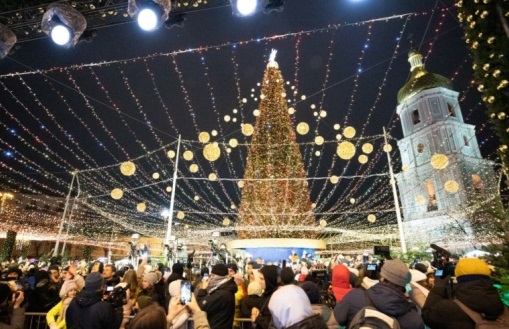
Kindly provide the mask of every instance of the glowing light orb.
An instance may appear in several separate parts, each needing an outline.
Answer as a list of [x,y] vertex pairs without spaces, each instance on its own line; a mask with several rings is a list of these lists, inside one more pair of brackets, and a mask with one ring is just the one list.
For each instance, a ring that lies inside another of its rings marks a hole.
[[355,146],[350,142],[346,141],[340,143],[337,148],[337,154],[340,158],[344,160],[348,160],[350,159],[355,155],[356,151]]
[[172,187],[171,186],[167,186],[166,189],[167,192],[171,192],[172,191]]
[[297,131],[300,135],[304,135],[308,133],[309,131],[309,125],[305,122],[300,122],[297,126]]
[[195,197],[194,195],[194,200],[197,201],[199,201],[200,197],[196,195]]
[[301,97],[301,100],[305,100],[306,98],[305,94],[304,96],[303,94]]
[[237,182],[237,184],[239,188],[243,188],[245,184],[245,182],[241,180]]
[[316,136],[315,139],[315,144],[318,145],[322,145],[324,142],[324,138],[321,136]]
[[449,162],[448,158],[446,155],[442,154],[436,154],[434,155],[433,155],[430,162],[431,162],[431,166],[436,169],[440,170],[444,169],[448,166]]
[[160,178],[160,174],[157,172],[156,172],[152,174],[152,178],[155,179],[159,179]]
[[362,145],[362,150],[365,154],[369,154],[372,153],[373,149],[373,145],[370,143],[366,143]]
[[224,117],[224,121],[227,122],[228,122],[232,119],[231,118],[229,115],[225,115]]
[[137,206],[137,211],[140,212],[144,212],[146,209],[146,204],[144,203],[138,203]]
[[137,16],[137,22],[140,28],[146,31],[151,31],[155,30],[158,25],[158,21],[159,21],[158,17],[154,10],[150,8],[145,8],[140,11]]
[[374,223],[376,220],[376,216],[372,214],[369,214],[367,218],[370,223]]
[[327,112],[325,110],[321,110],[319,113],[320,117],[325,118],[327,116]]
[[368,162],[368,157],[365,155],[363,154],[359,156],[358,159],[359,163],[364,164]]
[[293,107],[289,107],[291,108],[288,108],[288,112],[291,116],[292,115],[295,113],[295,109]]
[[319,151],[315,151],[315,156],[320,156],[321,154],[321,152]]
[[356,132],[355,128],[348,126],[349,127],[345,127],[343,131],[343,135],[347,138],[353,138],[355,136]]
[[311,206],[312,209],[315,209],[316,207],[316,203],[312,203]]
[[332,184],[337,184],[339,181],[339,177],[335,175],[332,175],[329,179]]
[[136,167],[134,163],[130,161],[126,161],[128,162],[123,162],[120,167],[120,170],[122,174],[126,176],[130,176],[134,174],[136,169]]
[[319,224],[322,228],[323,227],[327,226],[327,221],[323,219],[321,220],[320,220]]
[[356,200],[355,198],[350,198],[350,200],[349,200],[351,204],[355,204]]
[[340,125],[338,124],[334,124],[333,128],[335,129],[333,130],[339,130],[340,129]]
[[214,173],[210,173],[212,174],[209,174],[208,178],[210,181],[214,181],[217,180],[217,175]]
[[310,107],[311,109],[315,109],[316,107],[316,105],[315,104],[311,104]]
[[251,136],[254,132],[254,128],[252,124],[247,123],[242,125],[242,133],[246,136]]
[[210,140],[210,136],[208,132],[201,132],[199,135],[199,141],[202,143],[206,143]]
[[65,45],[69,43],[71,39],[71,33],[70,29],[63,25],[60,25],[60,24],[53,27],[50,34],[52,39],[54,43],[61,46]]
[[204,157],[209,161],[213,161],[217,160],[220,156],[221,152],[219,147],[217,143],[209,143],[204,147],[203,152]]
[[242,103],[247,103],[247,98],[243,98],[242,101]]
[[217,130],[212,130],[211,133],[212,136],[217,136],[218,134]]
[[177,214],[177,218],[182,220],[183,218],[184,220],[185,214],[185,213],[181,211],[180,210]]
[[260,111],[257,109],[253,111],[253,115],[256,117],[258,117],[260,115]]
[[386,151],[384,152],[388,153],[392,151],[392,146],[389,144],[387,144],[383,146],[383,151]]
[[447,192],[453,194],[453,193],[457,193],[459,189],[459,184],[455,181],[453,180],[449,180],[444,183],[444,188],[446,191]]
[[116,188],[111,191],[111,197],[116,200],[118,200],[122,198],[123,196],[123,192],[120,188]]
[[238,140],[234,138],[233,138],[229,140],[229,145],[233,148],[237,147],[238,145]]
[[224,218],[223,221],[223,225],[225,226],[229,226],[230,224],[230,219],[228,218]]
[[188,150],[183,153],[183,158],[188,161],[191,161],[193,159],[194,155],[192,151],[191,151]]
[[198,166],[197,164],[191,164],[189,168],[189,169],[191,173],[195,173],[198,172],[199,167]]
[[167,152],[167,157],[171,159],[173,159],[176,155],[175,151],[171,150]]

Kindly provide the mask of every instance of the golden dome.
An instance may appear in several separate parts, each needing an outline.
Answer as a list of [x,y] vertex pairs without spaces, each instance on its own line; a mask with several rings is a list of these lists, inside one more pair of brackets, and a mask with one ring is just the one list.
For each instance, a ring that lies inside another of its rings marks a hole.
[[422,55],[414,50],[410,50],[408,60],[411,65],[411,73],[409,78],[405,85],[400,89],[397,96],[398,104],[400,104],[408,98],[424,90],[439,87],[443,87],[448,89],[452,89],[452,84],[450,80],[443,76],[438,74],[430,73],[424,68],[424,64],[422,62]]

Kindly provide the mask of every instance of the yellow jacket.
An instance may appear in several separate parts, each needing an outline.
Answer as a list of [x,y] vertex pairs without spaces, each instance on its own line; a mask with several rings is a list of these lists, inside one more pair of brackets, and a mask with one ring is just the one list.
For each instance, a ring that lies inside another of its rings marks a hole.
[[65,318],[62,318],[62,315],[63,301],[61,301],[56,305],[51,309],[51,310],[47,312],[46,319],[48,327],[53,328],[66,329],[66,325]]

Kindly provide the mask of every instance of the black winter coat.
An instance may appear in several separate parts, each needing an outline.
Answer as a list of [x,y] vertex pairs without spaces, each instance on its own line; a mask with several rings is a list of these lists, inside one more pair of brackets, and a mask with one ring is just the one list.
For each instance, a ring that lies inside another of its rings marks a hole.
[[232,329],[235,310],[235,294],[238,289],[233,279],[231,279],[220,286],[209,295],[206,289],[199,289],[197,296],[197,301],[202,311],[206,312],[208,321],[211,329]]
[[[422,316],[426,325],[434,329],[475,329],[475,322],[468,317],[452,299],[448,299],[447,290],[448,280],[436,280],[435,285],[431,290],[422,309]],[[488,280],[477,280],[473,281],[457,284],[454,290],[454,297],[459,300],[474,311],[485,314],[489,317],[496,318],[503,313],[504,307],[497,291]]]
[[250,318],[251,314],[252,308],[255,307],[259,310],[261,309],[262,297],[257,295],[250,295],[240,301],[240,314],[242,318]]
[[[367,291],[372,304],[377,310],[389,316],[396,318],[399,324],[402,329],[424,329],[424,324],[415,304],[408,300],[402,291],[388,283],[380,282],[371,287]],[[363,289],[357,288],[349,292],[334,308],[334,315],[339,325],[348,326],[358,311],[367,306],[366,296]]]
[[[320,314],[316,314],[290,326],[284,329],[328,329],[328,328]],[[270,329],[275,329],[275,328],[272,322],[269,328]]]
[[[123,315],[117,316],[113,307],[109,302],[100,300],[102,297],[101,292],[89,291],[84,290],[81,294],[72,300],[66,312],[66,324],[68,329],[119,329]],[[122,309],[120,307],[118,312],[122,313]]]

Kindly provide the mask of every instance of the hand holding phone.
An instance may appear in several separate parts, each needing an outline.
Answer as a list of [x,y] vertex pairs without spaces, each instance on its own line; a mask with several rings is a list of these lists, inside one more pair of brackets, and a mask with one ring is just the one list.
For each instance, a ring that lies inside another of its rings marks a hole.
[[185,305],[191,301],[191,285],[189,281],[183,280],[181,281],[180,292],[180,303],[183,305]]

